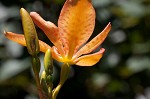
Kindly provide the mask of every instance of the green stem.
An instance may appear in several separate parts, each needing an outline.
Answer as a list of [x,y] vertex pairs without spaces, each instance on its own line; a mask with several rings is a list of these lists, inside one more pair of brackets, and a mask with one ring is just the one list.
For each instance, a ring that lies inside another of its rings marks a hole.
[[64,63],[61,68],[60,81],[56,88],[54,89],[52,95],[52,99],[56,99],[57,95],[58,95],[59,91],[67,79],[69,75],[70,71],[70,65],[68,63]]
[[59,91],[61,88],[63,84],[60,84],[60,82],[54,90],[53,89],[52,99],[56,99],[57,95],[58,95]]
[[42,90],[42,88],[40,84],[39,76],[36,72],[34,73],[37,86],[37,88],[40,99],[45,99],[47,98],[43,96],[46,96],[42,94],[44,94]]
[[52,99],[52,87],[48,87],[48,97],[51,99]]
[[48,99],[46,94],[44,92],[40,83],[39,73],[40,69],[40,61],[38,57],[36,56],[32,56],[32,66],[34,74],[37,87],[38,92],[40,99]]

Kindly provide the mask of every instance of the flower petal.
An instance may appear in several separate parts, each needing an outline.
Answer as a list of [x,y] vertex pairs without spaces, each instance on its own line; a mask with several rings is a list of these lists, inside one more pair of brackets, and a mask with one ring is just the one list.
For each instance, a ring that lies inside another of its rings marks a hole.
[[83,66],[92,66],[96,64],[102,57],[105,50],[104,48],[101,48],[99,52],[93,54],[85,55],[80,57],[75,61],[76,63],[76,65]]
[[52,48],[52,54],[53,58],[60,62],[63,62],[63,58],[62,57],[59,53],[56,47],[54,45]]
[[95,23],[95,12],[93,7],[91,3],[91,0],[66,0],[65,4],[64,5],[60,14],[60,16],[58,21],[58,25],[59,31],[61,35],[62,39],[65,49],[69,49],[68,56],[68,58],[72,58],[73,55],[81,45],[87,41],[91,35],[94,29]]
[[86,54],[91,52],[99,46],[100,46],[100,44],[104,41],[108,34],[111,28],[111,24],[109,22],[108,24],[103,31],[94,38],[80,49],[74,56],[74,59],[84,54]]
[[[4,32],[5,36],[9,39],[20,44],[24,46],[26,46],[26,44],[25,40],[24,35],[20,34],[18,34],[11,32]],[[44,52],[48,51],[46,50],[51,48],[51,47],[42,41],[40,40],[39,39],[40,51]]]
[[35,12],[31,12],[30,15],[34,22],[39,28],[43,30],[43,31],[50,40],[57,48],[61,54],[63,56],[64,56],[64,52],[62,43],[60,38],[60,34],[59,34],[57,26],[51,22],[47,21],[44,20],[39,14]]

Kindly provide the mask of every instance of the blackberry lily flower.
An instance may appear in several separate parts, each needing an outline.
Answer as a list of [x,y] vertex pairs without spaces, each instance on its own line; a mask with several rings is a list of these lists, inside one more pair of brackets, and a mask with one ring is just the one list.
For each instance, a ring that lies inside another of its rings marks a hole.
[[[52,50],[52,54],[53,58],[60,62],[62,62],[70,64],[70,65],[75,64],[79,66],[92,66],[98,62],[101,58],[102,57],[105,50],[104,48],[101,48],[98,52],[94,53],[90,53],[94,50],[101,45],[102,42],[104,41],[108,34],[111,28],[111,24],[109,22],[108,24],[101,33],[100,32],[97,36],[87,43],[86,43],[92,34],[95,26],[95,11],[92,5],[91,0],[66,0],[66,1],[61,11],[58,21],[58,27],[51,22],[47,21],[44,20],[40,15],[35,12],[31,12],[30,15],[33,21],[39,28],[43,30],[43,31],[49,39],[54,45],[55,46],[51,47],[47,44],[39,40],[40,50],[40,51],[45,52],[46,52],[46,50],[51,48]],[[7,38],[20,44],[26,46],[24,35],[18,34],[11,32],[6,32],[5,35]]]

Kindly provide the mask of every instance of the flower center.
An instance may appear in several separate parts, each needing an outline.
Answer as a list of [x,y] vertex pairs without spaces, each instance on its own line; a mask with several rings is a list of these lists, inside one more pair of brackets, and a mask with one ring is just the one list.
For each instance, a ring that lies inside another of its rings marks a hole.
[[73,60],[68,58],[69,57],[64,57],[63,60],[64,63],[67,63],[71,65],[74,64]]

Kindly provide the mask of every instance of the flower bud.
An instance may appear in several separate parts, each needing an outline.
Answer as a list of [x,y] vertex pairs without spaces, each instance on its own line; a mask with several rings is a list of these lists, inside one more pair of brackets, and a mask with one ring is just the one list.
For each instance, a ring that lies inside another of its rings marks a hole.
[[20,12],[22,19],[22,23],[25,37],[27,48],[30,55],[34,56],[38,54],[40,50],[39,49],[39,45],[38,38],[34,24],[28,12],[23,8],[22,9],[21,7]]
[[[42,88],[47,94],[48,92],[48,96],[51,97],[52,97],[52,90],[53,86],[52,79],[52,75],[47,75],[45,71],[43,71],[40,79],[40,82],[42,86]],[[51,99],[51,98],[50,97],[50,99]]]
[[46,73],[47,72],[43,71],[40,78],[40,83],[42,87],[43,90],[47,93],[48,93],[48,90],[46,82]]
[[52,75],[47,75],[46,78],[46,82],[48,90],[48,95],[50,98],[51,99],[52,95],[53,83],[52,84],[53,80],[53,79]]
[[45,71],[47,75],[52,75],[53,71],[53,61],[51,51],[52,50],[48,49],[45,54],[44,61],[44,65]]

